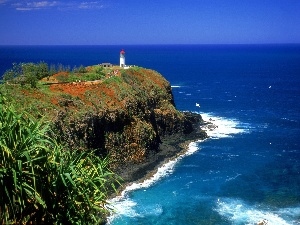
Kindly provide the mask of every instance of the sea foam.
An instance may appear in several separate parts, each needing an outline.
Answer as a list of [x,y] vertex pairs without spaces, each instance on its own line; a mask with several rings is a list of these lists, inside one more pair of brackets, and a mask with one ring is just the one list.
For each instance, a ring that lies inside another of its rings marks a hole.
[[213,114],[205,113],[200,113],[202,117],[203,120],[209,122],[209,123],[201,127],[204,131],[205,130],[209,137],[213,139],[225,138],[232,137],[237,134],[243,133],[247,133],[250,131],[251,127],[250,125],[246,123],[242,123],[236,119],[224,118],[225,117],[214,116]]
[[156,172],[151,178],[147,179],[142,182],[138,183],[133,183],[129,185],[122,191],[120,195],[112,199],[108,200],[109,206],[112,216],[108,218],[108,224],[116,217],[124,215],[131,217],[139,216],[133,208],[136,204],[129,198],[128,194],[133,191],[136,190],[149,187],[164,177],[165,177],[172,173],[177,162],[186,156],[190,155],[199,150],[197,143],[201,142],[199,141],[197,142],[191,142],[188,147],[188,150],[182,155],[176,158],[169,161],[158,168]]
[[265,224],[270,225],[289,225],[300,224],[296,220],[299,215],[300,207],[293,208],[289,208],[277,210],[266,209],[260,206],[253,205],[253,206],[246,203],[240,200],[227,198],[225,199],[218,199],[216,205],[217,205],[214,210],[218,212],[221,216],[226,218],[232,224],[243,224],[250,225],[257,224],[262,221],[265,221]]
[[[149,187],[168,175],[173,173],[175,166],[179,160],[189,155],[193,154],[200,149],[198,144],[202,141],[198,141],[196,142],[191,142],[188,147],[188,150],[182,155],[176,158],[169,161],[157,169],[156,173],[150,178],[143,181],[139,183],[133,183],[129,185],[122,191],[120,195],[112,199],[108,200],[109,206],[108,208],[111,208],[111,217],[108,218],[108,224],[110,224],[116,217],[120,216],[137,217],[142,216],[133,209],[137,204],[131,200],[129,196],[129,193],[136,190],[145,188],[145,189]],[[207,126],[200,127],[207,132],[209,137],[214,139],[221,138],[226,138],[231,137],[235,134],[247,132],[246,126],[241,126],[241,123],[234,119],[228,119],[221,117],[217,117],[210,114],[205,113],[201,114],[203,120],[210,122],[211,127]]]

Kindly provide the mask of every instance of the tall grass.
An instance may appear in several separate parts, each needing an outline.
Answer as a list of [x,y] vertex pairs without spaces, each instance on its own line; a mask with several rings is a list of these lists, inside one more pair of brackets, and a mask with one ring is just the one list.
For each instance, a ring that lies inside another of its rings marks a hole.
[[1,94],[0,99],[0,148],[1,152],[0,159],[0,224],[23,224],[27,223],[44,224],[99,224],[103,222],[107,211],[105,207],[105,200],[109,192],[114,188],[114,184],[119,182],[118,177],[108,169],[108,160],[99,158],[92,152],[69,151],[54,140],[49,124],[41,120],[37,121],[29,115],[25,113],[19,113],[14,109],[12,105],[7,103],[6,99]]

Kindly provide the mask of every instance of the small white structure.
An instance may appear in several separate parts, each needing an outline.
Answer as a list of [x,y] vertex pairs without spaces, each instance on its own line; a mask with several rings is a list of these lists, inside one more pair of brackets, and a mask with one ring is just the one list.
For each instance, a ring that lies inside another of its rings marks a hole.
[[120,67],[125,67],[126,63],[125,65],[125,51],[122,49],[120,53]]

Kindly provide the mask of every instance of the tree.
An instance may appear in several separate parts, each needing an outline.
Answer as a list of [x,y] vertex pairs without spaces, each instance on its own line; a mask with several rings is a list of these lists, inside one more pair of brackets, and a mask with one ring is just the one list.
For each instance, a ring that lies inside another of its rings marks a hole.
[[55,74],[56,73],[57,73],[56,67],[53,63],[52,65],[51,63],[49,71],[49,76],[51,76]]
[[39,80],[50,75],[50,70],[49,72],[48,64],[44,62],[39,62],[41,63],[37,64],[37,69],[36,67],[37,75],[37,79]]
[[31,89],[32,88],[36,88],[37,86],[38,79],[36,73],[34,72],[30,72],[25,75],[26,81],[26,83],[30,84]]
[[41,62],[37,64],[31,63],[18,63],[20,64],[15,63],[13,64],[13,68],[6,71],[3,76],[3,80],[7,82],[18,83],[22,85],[29,84],[32,88],[36,88],[38,80],[39,80],[50,75],[50,71],[49,71],[47,63]]
[[79,73],[86,73],[87,71],[87,69],[82,65],[81,65],[78,70]]
[[7,70],[4,74],[3,76],[3,80],[7,82],[9,81],[13,81],[16,78],[21,76],[22,74],[22,64],[13,63],[13,65],[12,69]]

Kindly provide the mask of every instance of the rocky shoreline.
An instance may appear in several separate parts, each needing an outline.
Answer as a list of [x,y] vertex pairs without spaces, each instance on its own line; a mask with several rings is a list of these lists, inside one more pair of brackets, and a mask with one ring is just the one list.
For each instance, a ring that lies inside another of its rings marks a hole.
[[123,181],[122,187],[119,188],[118,193],[120,193],[124,188],[132,183],[139,183],[149,178],[156,173],[157,169],[166,163],[184,154],[188,149],[189,144],[192,142],[206,139],[208,137],[205,131],[201,129],[202,126],[208,124],[208,122],[203,121],[201,115],[192,113],[185,113],[185,115],[191,118],[195,118],[195,123],[192,124],[193,126],[190,133],[177,133],[168,135],[164,135],[161,139],[161,142],[157,151],[152,153],[148,155],[145,161],[141,163],[130,163],[124,164],[116,169],[115,173],[122,177]]

